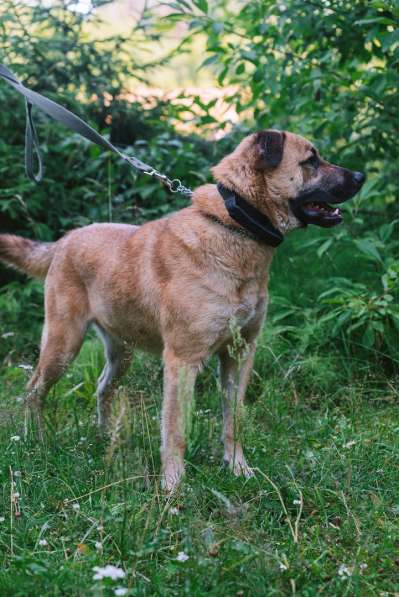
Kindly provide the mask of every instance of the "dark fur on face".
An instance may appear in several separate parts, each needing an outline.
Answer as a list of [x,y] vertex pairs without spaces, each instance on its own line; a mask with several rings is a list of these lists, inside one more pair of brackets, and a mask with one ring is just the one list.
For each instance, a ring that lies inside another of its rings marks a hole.
[[316,180],[313,184],[312,175],[308,180],[307,188],[301,193],[290,201],[291,210],[303,225],[314,224],[324,227],[332,227],[342,222],[342,214],[338,206],[334,208],[330,206],[339,204],[352,198],[361,188],[366,177],[362,172],[353,172],[342,167],[333,165],[324,160],[320,159],[314,147],[312,154],[305,162],[305,166],[309,166],[313,169]]

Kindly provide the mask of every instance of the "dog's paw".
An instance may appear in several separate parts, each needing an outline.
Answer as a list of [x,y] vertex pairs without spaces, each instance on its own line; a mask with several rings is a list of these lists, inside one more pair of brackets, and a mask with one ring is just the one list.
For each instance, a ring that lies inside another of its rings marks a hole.
[[250,467],[246,461],[245,457],[242,455],[239,459],[238,457],[227,459],[225,457],[224,461],[226,465],[231,471],[235,476],[243,476],[247,479],[255,476],[254,470]]
[[178,486],[184,473],[184,466],[183,462],[174,461],[168,463],[165,467],[164,471],[162,475],[161,483],[161,487],[164,492],[170,494],[174,492]]

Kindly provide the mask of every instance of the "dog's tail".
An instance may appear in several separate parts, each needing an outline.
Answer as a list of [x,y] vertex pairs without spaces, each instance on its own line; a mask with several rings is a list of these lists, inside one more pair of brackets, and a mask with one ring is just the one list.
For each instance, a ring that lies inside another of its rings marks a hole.
[[45,278],[54,255],[56,243],[46,243],[38,242],[11,234],[0,234],[0,261],[10,266],[22,271],[30,276],[42,279]]

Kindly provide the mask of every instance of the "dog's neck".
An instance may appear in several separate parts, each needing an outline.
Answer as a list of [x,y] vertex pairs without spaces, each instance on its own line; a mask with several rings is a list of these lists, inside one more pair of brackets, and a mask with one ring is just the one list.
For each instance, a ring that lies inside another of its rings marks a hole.
[[279,246],[284,239],[283,234],[274,226],[269,218],[239,194],[227,188],[218,182],[217,188],[224,201],[226,209],[233,220],[239,224],[243,228],[242,232],[261,243],[275,247]]
[[[201,193],[202,186],[194,193],[193,201],[203,212],[208,214],[219,220],[226,226],[248,235],[251,238],[257,238],[258,242],[263,242],[272,246],[277,246],[283,240],[273,242],[278,236],[286,231],[286,224],[284,214],[280,214],[277,209],[273,209],[269,210],[265,209],[265,200],[260,200],[259,195],[256,191],[247,189],[247,193],[244,193],[237,185],[230,181],[226,181],[212,188],[212,185],[206,185],[207,193]],[[270,238],[268,243],[268,234],[263,235],[261,230],[252,233],[246,229],[245,222],[241,222],[239,218],[234,217],[234,210],[229,210],[229,204],[226,200],[230,194],[228,191],[231,191],[231,195],[239,202],[243,200],[248,208],[254,208],[259,214],[251,214],[254,218],[259,220],[259,224],[270,228],[271,236],[276,238]],[[272,230],[274,227],[274,235]]]
[[[281,204],[270,196],[266,197],[267,190],[267,186],[264,173],[251,169],[249,170],[247,163],[241,163],[236,160],[231,164],[231,156],[226,156],[218,165],[212,168],[212,172],[217,181],[225,187],[238,194],[269,219],[273,226],[277,228],[283,234],[288,230],[288,213],[283,212]],[[248,185],[246,181],[251,181]]]
[[[231,209],[226,208],[226,201],[225,194],[221,188],[215,185],[208,184],[196,189],[192,198],[193,207],[204,216],[223,227],[230,232],[230,235],[247,238],[260,245],[260,246],[272,248],[280,244],[283,238],[277,229],[275,229],[276,235],[280,237],[277,243],[273,243],[273,239],[261,238],[262,234],[255,230],[255,233],[246,226],[241,224],[234,215]],[[269,222],[270,228],[274,227]],[[226,194],[230,195],[229,190]],[[247,205],[252,205],[247,202]]]
[[232,276],[242,281],[254,279],[266,280],[275,249],[242,233],[244,229],[232,219],[225,208],[224,201],[215,185],[208,184],[197,188],[192,198],[192,204],[189,210],[196,212],[203,222],[203,227],[201,231],[201,244],[204,250],[217,258],[218,268],[220,266]]
[[236,229],[238,233],[241,228],[239,224],[232,219],[225,206],[224,201],[218,190],[216,185],[207,184],[197,188],[194,193],[192,199],[192,203],[195,208],[204,215],[212,216],[223,224],[226,228]]
[[229,177],[225,176],[218,182],[228,189],[232,191],[241,197],[268,219],[272,225],[283,234],[288,230],[288,219],[287,214],[282,213],[277,204],[272,199],[268,200],[265,196],[265,181],[259,174],[259,181],[256,180],[256,177],[252,177],[252,186],[245,186],[236,183],[234,175]]

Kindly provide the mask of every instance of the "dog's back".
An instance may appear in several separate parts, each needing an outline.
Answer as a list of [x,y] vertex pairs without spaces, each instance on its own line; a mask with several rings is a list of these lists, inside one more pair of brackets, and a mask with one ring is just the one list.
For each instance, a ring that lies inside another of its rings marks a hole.
[[45,278],[55,255],[61,252],[76,253],[75,249],[80,248],[75,258],[90,257],[104,252],[109,253],[118,248],[118,243],[123,243],[137,230],[138,226],[104,223],[106,224],[94,224],[72,231],[56,242],[48,243],[36,241],[11,234],[0,234],[0,261],[33,277],[41,279]]

